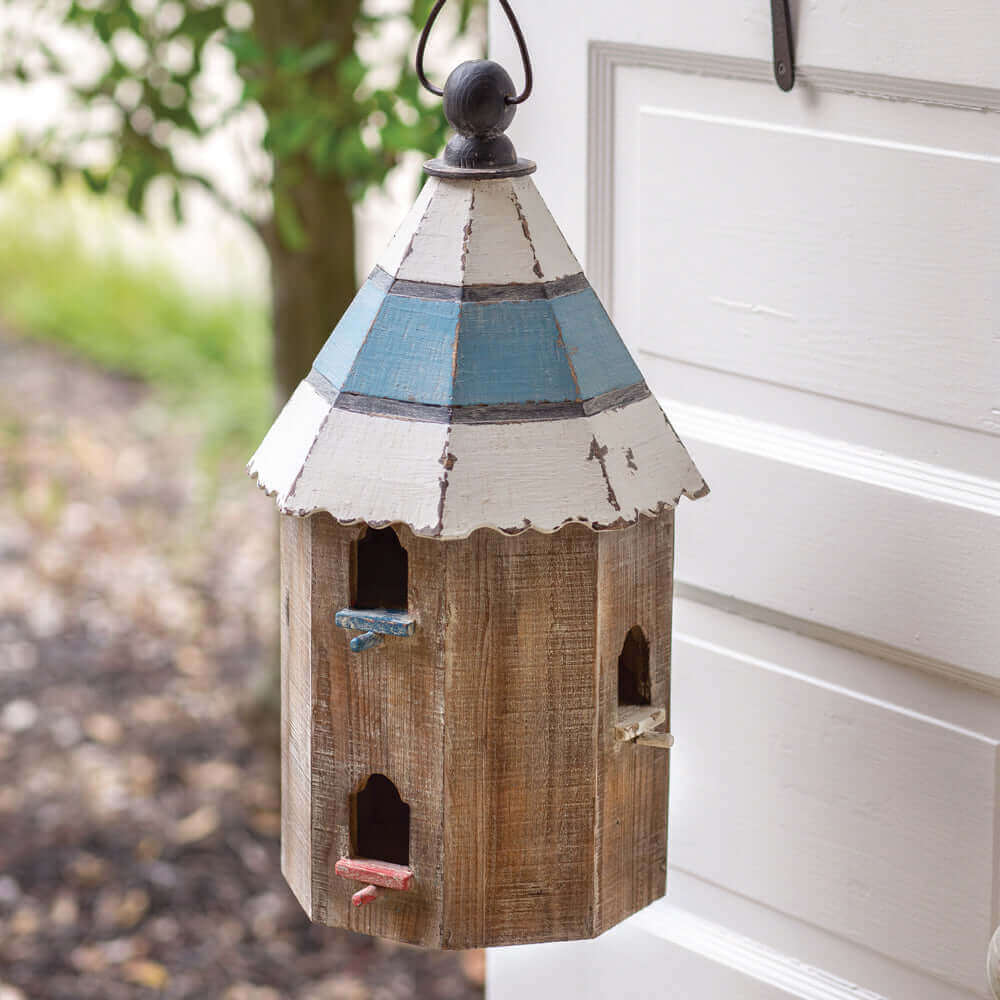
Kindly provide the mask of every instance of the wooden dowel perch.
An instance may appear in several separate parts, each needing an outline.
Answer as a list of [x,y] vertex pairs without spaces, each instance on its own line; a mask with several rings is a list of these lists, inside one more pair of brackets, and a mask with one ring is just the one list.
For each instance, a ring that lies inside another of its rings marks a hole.
[[663,749],[670,749],[674,744],[674,738],[672,734],[653,731],[649,731],[638,736],[635,740],[636,744]]
[[353,906],[358,907],[364,906],[375,901],[380,896],[383,891],[380,887],[373,885],[369,885],[353,894],[351,901]]
[[368,631],[350,640],[350,649],[355,653],[364,651],[380,644],[383,640],[383,635],[377,633],[373,631]]

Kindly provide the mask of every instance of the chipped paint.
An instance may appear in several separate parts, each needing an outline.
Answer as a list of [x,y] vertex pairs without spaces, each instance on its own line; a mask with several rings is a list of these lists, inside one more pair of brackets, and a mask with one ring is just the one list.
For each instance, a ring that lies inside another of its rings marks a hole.
[[609,450],[608,446],[599,445],[596,435],[592,438],[588,457],[588,461],[596,460],[600,466],[602,475],[607,486],[607,498],[610,505],[617,511],[621,509],[609,477],[606,460]]
[[463,231],[462,255],[461,256],[460,268],[463,274],[465,273],[473,227],[473,220],[475,212],[475,190],[473,189],[470,201],[469,217]]
[[535,248],[527,218],[526,217],[521,203],[517,195],[516,190],[512,188],[510,196],[519,219],[521,223],[524,236],[531,251],[534,262],[533,271],[540,280],[545,277]]

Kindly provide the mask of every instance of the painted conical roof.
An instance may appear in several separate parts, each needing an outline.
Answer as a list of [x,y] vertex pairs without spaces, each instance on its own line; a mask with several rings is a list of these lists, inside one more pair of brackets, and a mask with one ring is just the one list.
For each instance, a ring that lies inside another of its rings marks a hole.
[[570,522],[585,522],[596,528],[621,527],[675,504],[681,495],[701,497],[708,489],[657,403],[529,177],[493,179],[431,178],[389,246],[250,462],[249,469],[285,514],[306,515],[323,509],[342,522],[406,523],[418,534],[442,538],[462,538],[481,526],[511,532],[532,528],[549,533]]

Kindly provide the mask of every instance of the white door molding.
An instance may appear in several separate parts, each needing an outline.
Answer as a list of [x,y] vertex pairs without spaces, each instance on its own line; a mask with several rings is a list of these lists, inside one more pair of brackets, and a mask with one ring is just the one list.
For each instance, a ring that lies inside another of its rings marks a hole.
[[[590,280],[611,312],[613,305],[615,110],[615,79],[617,72],[625,68],[666,70],[671,72],[750,82],[773,82],[773,64],[765,60],[606,41],[591,41],[589,48],[588,85],[589,105],[587,231],[587,269]],[[796,88],[886,100],[925,104],[956,109],[1000,113],[1000,89],[987,88],[809,66],[796,66]]]

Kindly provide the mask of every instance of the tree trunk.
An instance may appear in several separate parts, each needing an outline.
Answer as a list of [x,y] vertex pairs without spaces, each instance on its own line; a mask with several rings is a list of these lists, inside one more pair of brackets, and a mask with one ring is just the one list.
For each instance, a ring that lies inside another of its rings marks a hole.
[[293,197],[309,242],[305,250],[295,251],[285,245],[273,222],[264,227],[264,237],[270,259],[273,302],[274,356],[276,386],[280,405],[285,401],[309,370],[312,362],[354,296],[356,289],[355,254],[355,233],[353,207],[344,183],[335,177],[320,178],[299,173]]
[[[355,237],[352,205],[345,179],[332,173],[320,176],[308,155],[303,154],[284,160],[275,160],[272,188],[292,198],[307,244],[298,251],[287,246],[273,220],[261,230],[269,254],[272,279],[275,372],[279,402],[283,403],[294,390],[355,293]],[[323,42],[332,42],[336,57],[310,77],[310,93],[319,101],[344,100],[337,83],[341,62],[353,54],[361,0],[336,0],[332,4],[315,0],[258,0],[254,3],[255,35],[279,65],[283,49],[304,50]],[[268,116],[281,109],[285,94],[275,94],[279,107],[272,108],[267,90],[261,101]]]
[[[270,259],[273,306],[273,353],[277,402],[280,407],[294,391],[356,292],[354,215],[346,181],[333,173],[321,176],[306,155],[274,161],[273,188],[290,194],[305,236],[305,246],[297,251],[286,244],[274,219],[259,228]],[[361,0],[335,0],[331,4],[311,0],[258,0],[254,5],[255,32],[259,41],[277,55],[284,45],[303,50],[324,40],[333,40],[338,55],[333,63],[316,73],[311,85],[314,93],[335,89],[339,60],[353,52]],[[244,708],[244,720],[260,739],[280,748],[280,688],[279,655],[276,648],[255,679],[252,692]],[[262,100],[266,115],[273,110]]]

